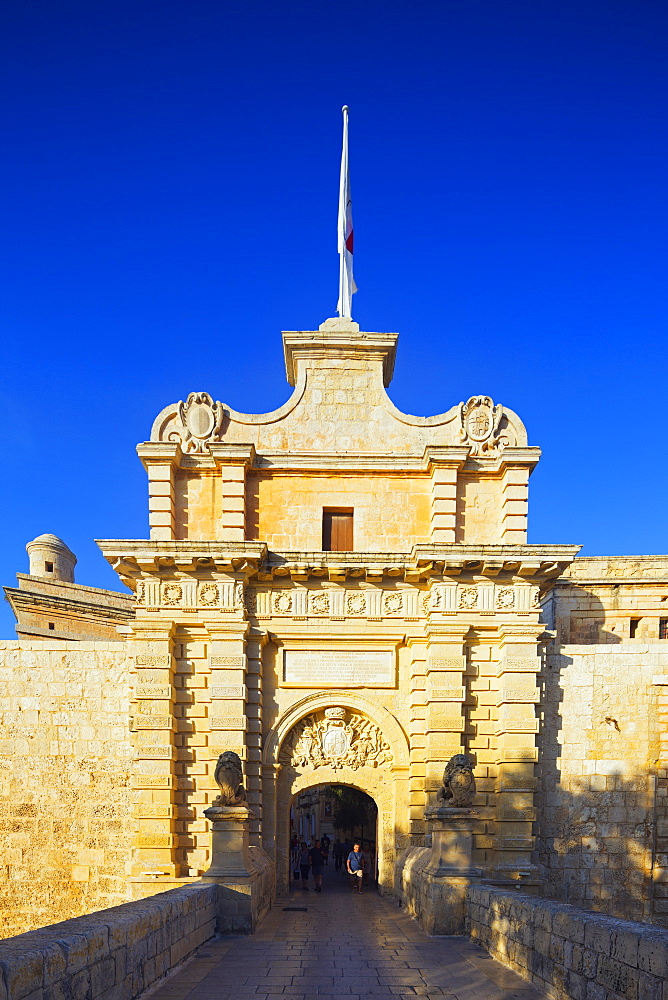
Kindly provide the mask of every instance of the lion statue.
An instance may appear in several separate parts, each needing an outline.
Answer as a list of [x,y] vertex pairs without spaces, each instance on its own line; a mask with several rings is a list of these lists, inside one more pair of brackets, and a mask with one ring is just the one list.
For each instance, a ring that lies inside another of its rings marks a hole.
[[466,754],[456,754],[448,762],[445,767],[442,784],[437,795],[438,800],[449,806],[460,808],[470,807],[476,791],[475,779],[473,774],[472,763]]
[[246,793],[242,783],[242,766],[240,758],[234,751],[226,751],[219,756],[215,770],[214,777],[221,790],[213,804],[219,806],[235,806],[244,803],[246,799]]

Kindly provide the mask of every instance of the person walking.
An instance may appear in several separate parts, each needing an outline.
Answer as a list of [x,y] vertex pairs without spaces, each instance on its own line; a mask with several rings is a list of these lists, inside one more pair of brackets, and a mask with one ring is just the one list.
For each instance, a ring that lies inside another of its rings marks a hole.
[[326,833],[321,839],[321,844],[324,855],[325,861],[325,865],[328,865],[329,854],[330,848],[330,839]]
[[353,850],[349,853],[346,864],[348,873],[351,877],[352,891],[362,893],[362,887],[364,871],[365,857],[364,853],[359,842],[353,843]]
[[310,854],[306,842],[302,842],[299,851],[298,860],[302,883],[302,890],[308,891],[308,881],[310,865]]
[[341,839],[336,839],[332,849],[335,867],[335,871],[340,871],[343,864],[344,850],[344,846],[340,840]]
[[325,853],[321,845],[321,841],[316,839],[314,846],[309,852],[309,856],[315,885],[315,892],[322,892],[322,881],[323,867],[325,863]]

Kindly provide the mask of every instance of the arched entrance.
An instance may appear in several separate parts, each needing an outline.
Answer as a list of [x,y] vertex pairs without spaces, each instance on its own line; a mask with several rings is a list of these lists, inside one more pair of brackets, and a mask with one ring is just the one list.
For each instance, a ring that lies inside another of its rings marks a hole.
[[[337,846],[340,857],[339,866],[346,870],[345,861],[355,842],[360,843],[366,857],[365,880],[370,887],[377,884],[377,853],[378,809],[374,799],[356,787],[341,783],[315,785],[295,794],[292,799],[289,815],[291,845],[299,845],[305,841],[309,847],[318,840],[323,844],[327,841],[329,852],[328,865],[330,877],[337,867],[335,857]],[[293,848],[290,863],[293,887],[296,880],[294,875],[296,858]]]
[[265,832],[264,847],[276,860],[277,894],[282,895],[288,893],[290,876],[290,810],[294,797],[314,786],[345,785],[359,789],[373,799],[377,808],[377,856],[378,884],[381,892],[394,892],[396,852],[408,846],[408,746],[405,734],[393,716],[380,704],[350,691],[331,691],[309,696],[294,705],[281,719],[266,741],[263,780],[263,823]]

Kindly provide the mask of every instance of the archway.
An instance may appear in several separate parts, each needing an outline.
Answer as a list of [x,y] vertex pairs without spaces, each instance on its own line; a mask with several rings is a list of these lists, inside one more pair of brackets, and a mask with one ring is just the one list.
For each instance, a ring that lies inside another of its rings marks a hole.
[[356,787],[338,782],[334,784],[317,784],[295,794],[292,799],[289,814],[291,848],[290,861],[292,889],[302,889],[302,881],[299,877],[300,844],[326,846],[326,876],[330,886],[347,887],[346,860],[355,843],[360,843],[365,856],[365,883],[369,888],[377,886],[378,872],[378,851],[377,847],[378,809],[374,799]]
[[353,692],[339,691],[308,696],[286,712],[266,741],[263,789],[263,822],[265,833],[264,847],[275,857],[278,895],[287,894],[290,882],[290,807],[295,796],[314,786],[344,785],[359,789],[373,799],[377,808],[377,857],[378,885],[381,892],[394,892],[396,852],[408,846],[408,744],[404,733],[394,717],[382,706]]

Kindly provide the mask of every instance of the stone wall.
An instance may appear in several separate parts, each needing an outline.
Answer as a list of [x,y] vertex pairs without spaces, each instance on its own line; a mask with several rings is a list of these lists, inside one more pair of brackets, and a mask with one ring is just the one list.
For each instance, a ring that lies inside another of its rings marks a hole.
[[543,601],[544,619],[549,628],[557,631],[557,642],[564,644],[617,644],[632,641],[652,642],[663,641],[668,647],[668,637],[662,639],[668,623],[668,555],[645,555],[638,556],[578,557],[556,582]]
[[4,1000],[39,1000],[43,997],[77,997],[92,1000],[132,1000],[192,954],[201,945],[216,933],[219,896],[218,886],[198,883],[154,896],[149,899],[124,904],[87,917],[79,917],[23,934],[0,943],[0,997]]
[[557,1000],[665,1000],[668,975],[668,933],[642,924],[616,919],[530,896],[482,886],[470,886],[467,892],[467,929],[472,939],[487,949],[491,955]]
[[134,825],[130,785],[132,753],[129,729],[129,674],[123,645],[112,642],[0,642],[0,915],[1,935],[14,934],[128,900],[128,863]]
[[664,644],[630,643],[616,646],[562,646],[546,658],[543,679],[538,816],[539,820],[538,859],[546,896],[630,919],[668,921],[668,792],[665,753],[667,700],[668,650]]

